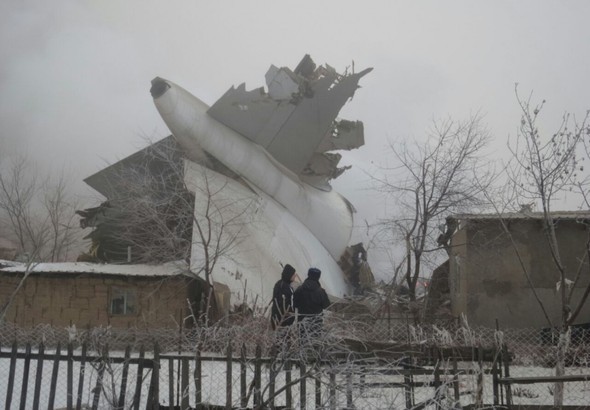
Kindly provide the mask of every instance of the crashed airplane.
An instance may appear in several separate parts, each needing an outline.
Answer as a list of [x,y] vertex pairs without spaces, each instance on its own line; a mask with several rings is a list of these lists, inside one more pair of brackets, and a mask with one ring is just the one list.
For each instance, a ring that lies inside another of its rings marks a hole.
[[[210,107],[173,82],[158,77],[153,79],[150,91],[155,105],[186,158],[184,173],[185,184],[194,194],[194,219],[203,218],[213,204],[219,211],[214,229],[217,236],[222,230],[235,240],[227,254],[220,255],[211,273],[212,280],[218,285],[225,285],[231,294],[232,303],[257,300],[270,300],[274,283],[280,277],[281,265],[288,263],[294,266],[302,277],[311,265],[322,269],[322,284],[331,296],[342,297],[355,293],[359,288],[357,251],[349,246],[353,225],[353,206],[331,188],[329,181],[347,169],[337,167],[341,155],[332,151],[353,149],[364,145],[363,123],[359,121],[338,120],[337,116],[342,107],[355,94],[360,79],[372,70],[340,74],[328,65],[318,67],[307,54],[294,70],[271,66],[266,75],[267,89],[246,90],[245,84],[231,88]],[[193,272],[200,272],[209,250],[203,245],[202,228],[194,225],[189,264]],[[85,180],[99,191],[97,174]],[[244,223],[223,226],[225,222],[239,220]]]

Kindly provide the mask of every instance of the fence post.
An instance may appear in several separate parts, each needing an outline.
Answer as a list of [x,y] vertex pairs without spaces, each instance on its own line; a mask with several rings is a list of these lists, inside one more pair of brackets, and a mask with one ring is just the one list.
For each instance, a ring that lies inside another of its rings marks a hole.
[[329,385],[330,409],[332,410],[336,410],[336,375],[334,371],[335,370],[330,370],[329,373],[329,378],[330,380]]
[[227,345],[226,358],[226,409],[231,410],[232,404],[232,377],[233,373],[232,366],[233,362],[232,353],[232,346],[231,342]]
[[187,358],[183,358],[181,362],[181,409],[185,410],[190,408],[189,399],[189,362]]
[[[54,358],[53,364],[52,375],[50,383],[50,389],[48,401],[48,410],[52,410],[54,407],[55,396],[59,369],[59,365],[61,353],[61,342],[58,342]],[[6,407],[9,408],[11,407]]]
[[346,377],[346,382],[347,386],[346,389],[346,393],[347,409],[352,409],[353,407],[353,373],[352,369],[347,372]]
[[408,366],[404,363],[402,363],[402,367],[404,372],[404,390],[405,394],[406,408],[409,409],[413,407],[412,398],[412,391],[413,387],[412,384],[412,380],[409,373],[407,372],[408,368]]
[[499,388],[498,377],[499,370],[497,360],[499,351],[498,353],[497,350],[493,360],[492,369],[493,391],[493,402],[494,406],[499,405],[499,396],[498,392]]
[[460,401],[459,382],[458,368],[457,357],[453,355],[453,385],[455,404],[459,405]]
[[306,408],[306,381],[307,377],[306,372],[306,365],[304,359],[301,359],[300,364],[300,408],[301,410],[305,410]]
[[77,394],[76,409],[81,409],[82,403],[81,404],[83,394],[83,390],[85,371],[86,360],[87,350],[87,343],[85,340],[82,345],[82,356],[80,366],[79,376],[78,389]]
[[287,386],[286,392],[286,399],[285,397],[286,404],[286,408],[291,409],[292,407],[292,400],[291,379],[291,370],[292,368],[291,361],[288,357],[285,362],[285,382]]
[[67,408],[73,408],[73,346],[70,340],[67,347]]
[[[507,344],[502,344],[502,356],[504,364],[504,367],[505,377],[508,378],[510,377],[509,364],[510,359],[506,345]],[[511,384],[507,382],[506,387],[506,401],[508,406],[512,406],[512,401]]]
[[159,408],[159,367],[160,363],[159,352],[159,347],[157,343],[154,343],[154,347],[153,360],[152,376],[150,382],[146,409],[150,410]]
[[154,382],[153,387],[153,399],[155,403],[154,405],[155,409],[159,409],[159,367],[160,369],[159,345],[155,342],[154,349],[154,358],[153,363],[152,378]]
[[261,360],[262,350],[260,344],[257,344],[255,352],[255,369],[254,382],[255,386],[254,397],[254,407],[262,403],[261,390],[261,370],[262,366]]
[[360,392],[363,393],[364,393],[365,389],[366,377],[365,370],[366,372],[366,368],[363,364],[360,369],[359,383],[360,387]]
[[194,374],[195,392],[195,405],[197,409],[202,402],[202,377],[201,348],[201,344],[197,344],[197,349],[195,355],[195,370]]
[[434,371],[434,381],[435,395],[434,393],[435,401],[435,410],[441,410],[440,402],[440,398],[441,394],[440,389],[441,384],[440,377],[440,370],[441,358],[442,356],[440,351],[437,347],[434,353],[435,364]]
[[484,373],[483,364],[483,349],[480,343],[477,348],[478,361],[479,371],[477,376],[476,399],[475,401],[477,408],[481,408],[483,404],[483,371]]
[[321,380],[321,369],[319,366],[315,373],[315,403],[316,409],[320,409],[322,407]]
[[25,410],[26,406],[26,402],[28,386],[29,371],[30,365],[31,351],[31,347],[30,342],[26,344],[25,360],[23,372],[23,379],[21,389],[20,408]]
[[128,375],[130,356],[130,347],[131,346],[127,345],[125,352],[123,369],[122,374],[120,392],[118,402],[118,409],[123,410],[125,407],[125,400],[127,385]]
[[43,368],[44,354],[44,345],[42,341],[39,346],[38,358],[37,363],[34,394],[33,403],[33,408],[38,410],[39,406],[40,392],[41,388]]
[[6,403],[6,409],[11,409],[12,394],[14,385],[16,370],[17,347],[17,342],[15,339],[12,345],[9,375],[8,376],[8,382],[6,400],[5,405]]
[[92,410],[97,410],[99,402],[101,391],[102,393],[103,378],[105,370],[107,365],[108,357],[108,345],[104,346],[100,359],[99,367],[96,384],[94,391]]
[[274,345],[270,351],[269,376],[269,401],[268,406],[273,410],[275,406],[275,390],[276,384],[275,386],[277,371],[277,363],[278,349]]
[[247,385],[246,376],[246,347],[244,342],[241,347],[240,362],[240,403],[242,408],[246,408],[248,401]]
[[168,396],[169,406],[172,407],[174,406],[174,359],[169,357],[168,362]]
[[141,394],[143,377],[144,360],[145,350],[143,345],[141,345],[140,348],[139,356],[138,360],[137,373],[135,390],[133,402],[133,410],[139,410]]

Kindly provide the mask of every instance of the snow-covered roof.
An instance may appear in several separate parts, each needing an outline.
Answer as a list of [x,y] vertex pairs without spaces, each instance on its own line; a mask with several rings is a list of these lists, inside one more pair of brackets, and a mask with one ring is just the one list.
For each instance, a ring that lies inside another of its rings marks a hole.
[[[500,214],[496,213],[484,214],[457,214],[449,216],[447,219],[460,220],[486,220],[509,219],[542,219],[545,215],[541,212],[535,212],[525,211],[523,212],[513,212]],[[555,211],[550,213],[554,219],[566,219],[571,220],[590,219],[590,211]]]
[[[163,277],[174,276],[184,274],[190,274],[187,263],[180,261],[156,265],[138,264],[133,265],[113,264],[101,264],[82,262],[44,263],[37,263],[32,265],[31,273],[47,273],[72,274],[76,275],[81,274],[110,275],[144,277]],[[27,268],[27,264],[14,262],[10,262],[10,265],[0,269],[0,273],[21,273],[25,272]]]

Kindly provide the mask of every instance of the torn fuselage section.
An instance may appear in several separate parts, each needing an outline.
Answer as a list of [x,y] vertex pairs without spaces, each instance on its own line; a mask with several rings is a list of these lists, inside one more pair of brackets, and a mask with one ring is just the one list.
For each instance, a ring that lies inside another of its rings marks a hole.
[[294,70],[284,67],[278,68],[272,64],[265,76],[268,92],[263,87],[247,91],[244,84],[229,89],[208,111],[209,115],[262,147],[279,162],[309,184],[324,190],[330,190],[329,180],[336,178],[349,167],[338,168],[340,156],[329,151],[354,149],[364,145],[364,133],[362,121],[337,120],[338,114],[345,103],[355,94],[360,78],[372,70],[371,68],[358,72],[339,74],[330,65],[317,66],[307,54]]

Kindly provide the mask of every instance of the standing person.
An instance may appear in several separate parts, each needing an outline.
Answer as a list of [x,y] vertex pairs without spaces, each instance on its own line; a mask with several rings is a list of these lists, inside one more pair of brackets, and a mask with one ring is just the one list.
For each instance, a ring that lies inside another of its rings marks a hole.
[[308,336],[318,337],[322,331],[323,323],[323,310],[330,306],[330,301],[325,291],[321,286],[319,281],[321,274],[321,270],[313,267],[308,270],[308,277],[297,289],[294,293],[294,306],[301,318],[302,333]]
[[296,271],[290,264],[286,264],[283,269],[280,280],[274,285],[271,315],[271,322],[273,330],[279,327],[290,326],[294,321],[294,317],[293,298],[294,292],[291,284],[297,276]]

